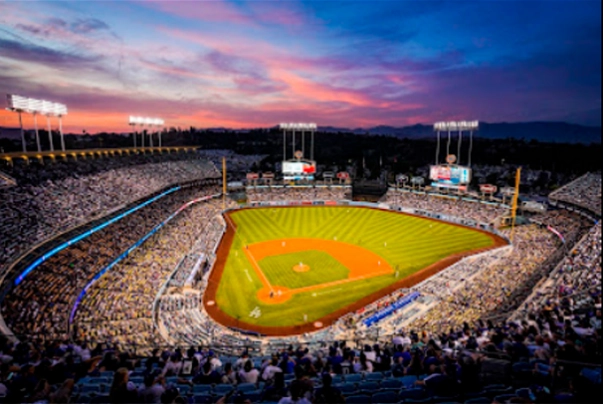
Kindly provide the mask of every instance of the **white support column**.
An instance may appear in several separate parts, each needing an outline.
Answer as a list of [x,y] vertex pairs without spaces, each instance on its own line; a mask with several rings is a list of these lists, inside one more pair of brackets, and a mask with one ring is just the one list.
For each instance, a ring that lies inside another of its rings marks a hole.
[[28,152],[27,151],[26,146],[26,142],[23,128],[21,111],[17,111],[19,117],[20,129],[22,144],[22,148],[24,153]]
[[50,151],[53,152],[54,152],[53,140],[49,116],[48,115],[46,116],[48,132],[50,147]]
[[63,152],[65,151],[64,134],[63,135],[62,124],[62,116],[59,116],[59,128],[61,144],[61,148]]
[[37,122],[37,114],[38,113],[34,112],[34,124],[35,132],[37,147],[38,152],[41,152],[41,147],[40,142],[38,129]]

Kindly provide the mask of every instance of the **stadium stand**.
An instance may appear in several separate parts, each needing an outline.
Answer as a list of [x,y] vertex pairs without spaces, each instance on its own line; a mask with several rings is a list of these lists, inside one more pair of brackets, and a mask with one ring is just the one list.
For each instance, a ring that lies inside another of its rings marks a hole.
[[[401,290],[342,318],[330,328],[306,335],[267,339],[228,329],[210,320],[200,303],[207,280],[207,271],[188,283],[198,263],[210,268],[213,248],[221,237],[222,224],[216,217],[223,207],[216,199],[192,204],[88,288],[76,315],[76,339],[69,338],[67,317],[74,300],[87,283],[116,256],[179,209],[186,201],[218,192],[214,187],[184,189],[170,194],[52,257],[3,298],[2,312],[10,328],[21,337],[19,343],[0,338],[0,390],[6,402],[182,402],[197,403],[222,402],[358,402],[363,403],[436,402],[589,402],[601,385],[601,227],[573,213],[558,209],[533,217],[533,224],[516,227],[512,246],[467,258],[408,290]],[[388,192],[384,201],[488,223],[504,212],[497,206],[411,194],[392,195]],[[329,199],[312,191],[251,191],[249,196],[264,200]],[[598,205],[594,197],[578,197],[584,180],[568,184],[560,195],[591,210]],[[415,292],[421,297],[367,327],[364,321]],[[600,180],[594,192],[600,204]],[[562,241],[547,225],[563,236]]]
[[582,208],[594,213],[601,218],[601,172],[595,173],[588,173],[582,176],[553,192],[549,196],[549,200],[557,202],[561,202]]
[[479,203],[475,201],[468,201],[457,197],[441,196],[432,194],[415,192],[404,190],[389,189],[381,200],[383,202],[392,205],[410,207],[440,214],[444,214],[454,216],[461,216],[464,218],[474,220],[475,222],[488,224],[493,222],[496,218],[501,216],[508,212],[508,208],[493,204]]
[[71,162],[60,162],[44,165],[33,163],[25,167],[16,164],[10,173],[19,184],[13,187],[0,189],[0,273],[9,261],[32,246],[63,231],[86,222],[95,217],[101,217],[125,205],[175,183],[186,182],[199,179],[219,176],[214,165],[191,154],[168,154],[164,155],[137,155]]
[[317,200],[326,201],[336,201],[346,199],[349,188],[340,186],[320,187],[315,187],[311,186],[305,187],[247,187],[247,195],[249,203],[256,202],[281,201],[313,201]]

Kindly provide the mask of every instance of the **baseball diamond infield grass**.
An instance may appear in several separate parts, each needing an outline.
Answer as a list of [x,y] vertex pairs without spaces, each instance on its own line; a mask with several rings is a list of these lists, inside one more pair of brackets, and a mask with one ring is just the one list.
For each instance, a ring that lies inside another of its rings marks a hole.
[[398,284],[404,279],[453,255],[467,254],[500,245],[500,241],[490,234],[461,226],[400,213],[360,207],[330,206],[306,206],[302,207],[275,207],[243,209],[226,214],[227,221],[234,229],[229,250],[223,250],[224,258],[217,261],[219,278],[210,280],[211,310],[204,298],[209,314],[220,311],[242,328],[250,324],[265,329],[269,327],[292,327],[314,323],[394,284]]

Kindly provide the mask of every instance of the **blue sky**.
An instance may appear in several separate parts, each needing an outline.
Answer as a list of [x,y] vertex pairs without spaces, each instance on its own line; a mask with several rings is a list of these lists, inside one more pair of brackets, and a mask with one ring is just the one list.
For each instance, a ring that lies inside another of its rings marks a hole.
[[[305,1],[212,1],[0,2],[0,91],[66,103],[70,112],[64,122],[67,130],[95,132],[101,130],[126,131],[128,114],[163,117],[169,126],[226,127],[249,127],[270,126],[282,121],[313,121],[321,125],[356,127],[429,123],[443,119],[477,119],[492,122],[549,120],[601,125],[601,3],[597,1]],[[0,126],[16,126],[15,114],[1,112]]]

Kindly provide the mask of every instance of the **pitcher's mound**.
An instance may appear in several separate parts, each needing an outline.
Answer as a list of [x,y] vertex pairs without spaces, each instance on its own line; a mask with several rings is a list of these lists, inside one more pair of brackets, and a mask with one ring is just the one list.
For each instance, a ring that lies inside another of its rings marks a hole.
[[306,272],[310,270],[310,268],[308,265],[300,263],[301,264],[295,264],[297,265],[293,266],[293,270],[296,272]]

